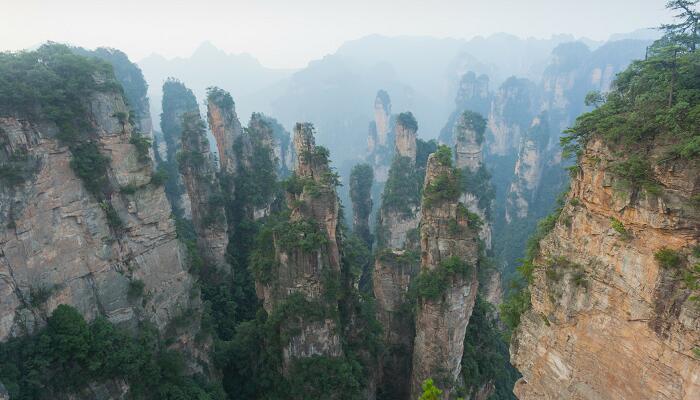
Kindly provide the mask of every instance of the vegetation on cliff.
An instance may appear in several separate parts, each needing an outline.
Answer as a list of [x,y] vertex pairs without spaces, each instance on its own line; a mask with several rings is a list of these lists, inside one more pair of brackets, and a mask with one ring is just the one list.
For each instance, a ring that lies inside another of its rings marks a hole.
[[67,305],[59,305],[48,319],[47,326],[36,334],[10,340],[0,344],[0,379],[8,390],[12,399],[22,400],[37,399],[53,399],[60,395],[76,394],[87,387],[88,383],[117,379],[125,380],[129,385],[129,395],[135,399],[150,399],[156,394],[161,398],[195,398],[203,400],[222,400],[226,397],[220,387],[208,386],[199,378],[186,376],[184,362],[180,353],[168,349],[154,328],[145,325],[140,328],[136,336],[113,325],[103,318],[98,318],[90,323],[86,322],[77,310]]

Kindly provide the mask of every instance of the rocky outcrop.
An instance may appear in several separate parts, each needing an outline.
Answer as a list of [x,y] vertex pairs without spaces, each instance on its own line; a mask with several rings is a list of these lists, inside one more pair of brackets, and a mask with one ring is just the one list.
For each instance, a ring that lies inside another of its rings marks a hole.
[[181,139],[181,151],[178,155],[179,168],[188,194],[191,201],[192,222],[197,237],[196,241],[202,256],[208,265],[220,268],[226,271],[230,269],[226,261],[226,251],[228,244],[227,221],[225,209],[225,199],[222,193],[206,134],[205,126],[198,112],[191,112],[183,115]]
[[399,157],[405,157],[415,162],[416,156],[416,135],[418,127],[415,119],[410,111],[409,112],[399,114],[395,127],[395,154]]
[[532,309],[525,313],[511,343],[512,362],[524,376],[514,388],[519,399],[691,399],[700,397],[700,362],[698,355],[700,316],[692,287],[682,281],[692,282],[693,271],[700,261],[697,253],[700,213],[691,200],[700,190],[700,165],[697,160],[667,159],[668,146],[660,138],[644,146],[650,150],[643,156],[653,164],[653,179],[661,186],[655,191],[630,188],[611,168],[620,159],[621,149],[607,146],[600,138],[592,138],[580,160],[580,170],[573,180],[567,202],[552,231],[541,242],[530,289]]
[[456,167],[460,169],[467,168],[472,172],[476,172],[481,166],[483,161],[482,150],[482,146],[485,127],[485,120],[478,114],[471,112],[463,112],[454,128],[453,137]]
[[387,350],[383,352],[380,361],[380,370],[381,374],[379,385],[381,391],[391,398],[402,399],[410,399],[410,380],[414,333],[411,303],[407,299],[412,279],[417,275],[420,267],[419,256],[417,252],[404,250],[387,250],[380,251],[375,260],[373,275],[373,290],[377,305],[377,319],[383,327],[383,343]]
[[374,177],[373,171],[370,165],[366,164],[360,164],[353,167],[350,177],[350,197],[352,202],[353,218],[353,232],[363,240],[370,250],[372,246],[372,236],[369,223],[370,216],[373,206],[373,202],[371,193]]
[[[176,237],[170,206],[161,187],[150,183],[152,172],[151,162],[141,156],[131,141],[133,127],[119,118],[129,112],[119,91],[93,91],[85,101],[85,115],[81,115],[93,129],[88,133],[98,152],[109,159],[105,178],[108,186],[113,188],[106,199],[100,201],[87,189],[85,181],[77,176],[71,166],[71,149],[57,139],[58,128],[54,123],[39,119],[25,119],[11,116],[0,118],[0,156],[4,162],[20,155],[31,167],[31,174],[12,185],[0,185],[0,315],[0,340],[33,332],[44,324],[47,317],[60,303],[74,306],[88,321],[102,315],[118,325],[133,327],[141,320],[151,321],[162,331],[173,318],[185,313],[197,313],[199,297],[185,268],[182,248]],[[143,290],[137,293],[131,288],[142,286]]]
[[457,184],[455,171],[450,164],[451,160],[440,159],[433,153],[428,160],[425,180],[421,224],[421,263],[418,287],[418,302],[415,319],[415,332],[411,384],[411,398],[420,397],[421,383],[428,378],[433,378],[444,392],[446,398],[452,398],[460,375],[465,333],[475,301],[478,286],[477,267],[479,256],[478,235],[474,226],[470,225],[465,207],[458,202],[458,189],[451,190],[445,188]]
[[504,156],[517,151],[521,137],[529,126],[539,104],[535,83],[528,80],[512,77],[505,81],[496,93],[494,97],[488,119],[489,134],[487,142],[490,154]]
[[489,77],[484,74],[477,76],[474,72],[470,71],[462,75],[455,97],[455,109],[450,116],[446,124],[442,129],[439,136],[439,140],[441,144],[454,145],[453,136],[453,131],[463,112],[469,110],[484,115],[488,115],[491,108],[492,96],[489,86]]
[[391,101],[387,92],[381,89],[377,94],[374,105],[374,120],[376,128],[376,145],[380,146],[386,146],[388,142],[389,134],[391,130]]
[[230,94],[222,89],[216,88],[208,88],[207,99],[207,115],[208,121],[212,134],[215,139],[218,152],[220,170],[224,173],[230,176],[235,175],[236,165],[236,156],[234,152],[234,144],[237,138],[241,136],[242,132],[242,127],[238,119],[235,109],[235,104]]
[[376,178],[378,182],[386,182],[388,171],[394,152],[394,142],[393,138],[394,130],[394,119],[391,113],[391,101],[387,92],[383,90],[379,90],[376,96],[374,104],[374,121],[370,122],[368,140],[368,155],[367,160],[374,170]]
[[283,344],[285,371],[295,359],[317,355],[336,357],[343,355],[337,318],[338,302],[329,293],[340,277],[340,255],[337,239],[339,205],[335,189],[337,183],[328,164],[328,153],[326,149],[315,145],[313,125],[306,123],[298,123],[295,128],[294,145],[298,156],[295,174],[300,187],[287,192],[287,204],[291,211],[288,221],[282,222],[273,233],[274,255],[274,267],[267,279],[259,279],[256,283],[256,290],[263,303],[265,310],[269,313],[281,312],[282,308],[291,301],[302,303],[318,312],[313,317],[308,315],[290,315],[286,323],[296,327],[290,334],[289,342]]
[[508,192],[505,218],[508,223],[514,218],[522,219],[528,217],[530,204],[535,200],[542,177],[543,171],[546,164],[544,159],[551,155],[545,151],[550,137],[548,115],[544,113],[533,120],[532,124],[526,135],[522,137],[514,172],[514,177]]
[[191,201],[179,171],[176,155],[181,149],[181,141],[183,117],[186,113],[199,112],[196,99],[191,90],[178,80],[170,78],[163,85],[163,93],[161,121],[162,138],[166,148],[166,157],[161,158],[168,173],[168,180],[166,184],[166,193],[176,215],[180,217],[191,218]]

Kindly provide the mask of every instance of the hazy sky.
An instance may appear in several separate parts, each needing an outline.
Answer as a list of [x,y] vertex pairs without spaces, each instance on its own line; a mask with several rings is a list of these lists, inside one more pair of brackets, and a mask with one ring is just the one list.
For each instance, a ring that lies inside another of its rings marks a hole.
[[218,47],[233,53],[249,52],[269,67],[302,67],[310,60],[332,52],[345,41],[376,33],[387,35],[425,35],[462,38],[505,32],[524,37],[547,37],[556,33],[568,33],[600,40],[608,38],[613,33],[628,32],[640,28],[657,26],[661,21],[667,21],[669,13],[664,10],[665,0],[349,0],[10,0],[0,0],[0,50],[14,50],[34,46],[47,40],[66,42],[91,48],[102,46],[116,47],[126,52],[136,61],[154,52],[168,57],[189,55],[202,41],[209,40]]

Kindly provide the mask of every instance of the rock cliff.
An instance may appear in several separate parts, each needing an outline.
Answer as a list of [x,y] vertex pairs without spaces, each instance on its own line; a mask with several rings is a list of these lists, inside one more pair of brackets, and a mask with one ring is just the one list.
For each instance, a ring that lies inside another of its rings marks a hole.
[[170,77],[163,85],[163,93],[161,121],[162,138],[165,144],[165,153],[166,157],[161,159],[168,174],[168,179],[165,185],[166,193],[177,217],[191,218],[191,206],[189,194],[185,188],[179,169],[176,156],[181,149],[181,141],[183,117],[186,113],[199,112],[197,101],[193,93],[181,82]]
[[191,203],[192,222],[196,236],[196,241],[201,254],[207,264],[227,271],[230,269],[226,260],[226,251],[228,244],[228,227],[225,209],[225,201],[216,172],[216,168],[209,146],[204,123],[198,112],[191,112],[183,115],[181,138],[181,149],[177,157],[180,172]]
[[219,88],[209,88],[207,95],[207,116],[210,129],[215,139],[218,152],[220,171],[230,176],[235,175],[236,165],[236,157],[234,151],[234,144],[237,138],[241,136],[242,132],[242,127],[236,114],[234,101],[229,93]]
[[391,101],[387,92],[383,90],[379,90],[375,98],[374,107],[374,121],[370,122],[368,140],[368,155],[367,160],[375,172],[375,175],[378,182],[386,182],[388,171],[394,152],[394,142],[393,138],[394,130],[394,119],[391,113]]
[[[60,304],[70,304],[89,320],[103,315],[116,324],[133,327],[141,320],[151,321],[162,331],[173,318],[199,307],[199,295],[193,296],[193,280],[186,270],[181,246],[177,239],[169,205],[162,187],[152,182],[152,168],[145,148],[136,146],[132,141],[133,126],[123,119],[129,112],[120,91],[112,89],[95,89],[81,99],[83,114],[77,117],[87,122],[85,130],[76,132],[85,142],[67,144],[62,128],[52,121],[40,116],[24,117],[20,115],[0,117],[0,160],[12,163],[27,173],[22,180],[0,186],[0,292],[2,296],[0,311],[0,340],[33,332],[44,324],[47,316]],[[81,149],[91,150],[88,156],[105,161],[104,176],[88,176],[81,166],[90,165]],[[94,76],[98,83],[107,81],[109,76]],[[137,294],[133,287],[142,288]]]
[[415,332],[411,384],[411,398],[420,397],[421,383],[431,376],[448,398],[454,397],[460,374],[465,334],[477,294],[477,268],[479,257],[478,234],[474,220],[470,220],[468,211],[459,201],[459,188],[449,151],[432,154],[429,158],[426,171],[420,232],[421,236],[421,271],[417,279],[418,302],[415,319]]
[[[690,199],[700,191],[700,164],[696,161],[669,161],[654,167],[653,177],[661,186],[660,192],[620,190],[625,185],[620,176],[612,172],[620,151],[598,138],[590,142],[580,160],[580,171],[573,180],[567,202],[552,232],[541,241],[531,288],[532,309],[525,314],[511,344],[512,362],[524,374],[514,390],[520,399],[583,399],[606,398],[629,399],[690,399],[700,396],[700,362],[697,357],[699,312],[690,290],[680,282],[678,271],[663,266],[663,254],[670,254],[680,268],[698,264],[698,254],[692,251],[698,244],[700,215]],[[653,160],[664,159],[668,147],[658,139],[646,156]]]
[[287,192],[287,205],[290,209],[288,220],[282,221],[272,232],[274,250],[272,270],[265,276],[259,273],[255,288],[267,313],[281,313],[292,304],[302,304],[315,309],[311,314],[289,315],[286,324],[295,327],[283,347],[284,361],[284,370],[288,370],[294,360],[315,356],[338,357],[343,354],[337,317],[338,305],[333,291],[340,275],[340,255],[337,239],[337,230],[339,206],[335,188],[337,181],[328,164],[328,153],[326,149],[315,145],[312,124],[300,123],[295,126],[294,145],[298,156],[294,179],[298,186],[289,188]]

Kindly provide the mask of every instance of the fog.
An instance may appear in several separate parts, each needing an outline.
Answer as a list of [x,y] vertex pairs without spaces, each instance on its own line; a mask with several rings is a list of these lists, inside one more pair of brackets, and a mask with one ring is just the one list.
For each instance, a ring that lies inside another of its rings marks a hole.
[[226,52],[251,54],[267,67],[284,68],[301,68],[311,61],[334,51],[346,41],[372,34],[468,38],[504,32],[521,37],[548,38],[552,35],[562,33],[603,41],[613,34],[655,26],[669,17],[662,0],[531,0],[527,1],[513,0],[365,0],[345,1],[311,0],[290,1],[286,0],[203,0],[194,2],[178,0],[123,0],[118,2],[99,0],[2,0],[2,13],[0,20],[0,50],[15,50],[35,46],[48,40],[63,42],[90,48],[105,46],[118,48],[127,53],[132,60],[139,60],[154,52],[168,57],[189,56],[200,43],[207,40]]

